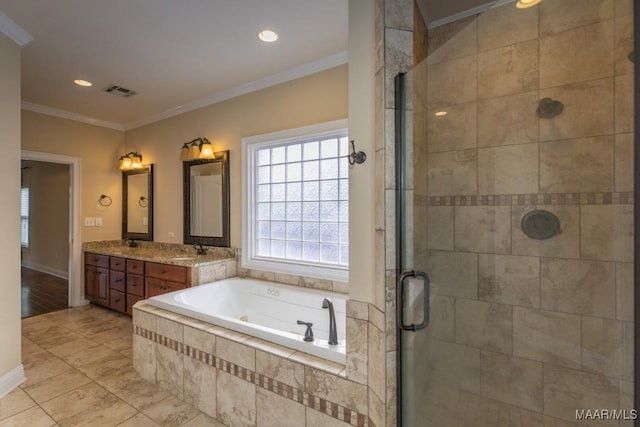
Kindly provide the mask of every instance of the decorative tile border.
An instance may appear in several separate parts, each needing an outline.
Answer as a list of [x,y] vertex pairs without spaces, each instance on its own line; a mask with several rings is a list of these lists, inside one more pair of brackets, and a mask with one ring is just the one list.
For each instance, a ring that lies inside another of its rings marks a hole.
[[134,334],[194,359],[281,396],[349,424],[355,427],[376,427],[368,416],[302,390],[235,364],[211,354],[141,327],[134,324]]
[[537,205],[603,205],[634,204],[633,192],[592,192],[590,193],[569,193],[535,194],[493,195],[461,196],[425,196],[415,195],[415,203],[419,205],[436,206],[514,206]]

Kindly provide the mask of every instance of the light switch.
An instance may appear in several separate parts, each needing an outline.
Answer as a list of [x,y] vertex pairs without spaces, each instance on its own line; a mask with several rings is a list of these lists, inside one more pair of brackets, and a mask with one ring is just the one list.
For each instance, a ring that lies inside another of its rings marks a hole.
[[100,227],[103,225],[102,222],[102,217],[96,217],[95,220],[95,226]]
[[142,220],[142,224],[143,226],[147,226],[148,224],[148,217],[143,217]]
[[93,217],[85,217],[84,220],[84,225],[88,227],[92,227],[96,225],[95,222],[95,218]]

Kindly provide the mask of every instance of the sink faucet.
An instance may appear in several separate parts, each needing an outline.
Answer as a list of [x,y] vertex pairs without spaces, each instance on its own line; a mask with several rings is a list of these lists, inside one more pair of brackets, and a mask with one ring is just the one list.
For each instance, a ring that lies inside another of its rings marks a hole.
[[127,242],[127,246],[130,247],[136,247],[139,245],[135,242],[136,241],[132,239],[128,239]]
[[207,254],[207,250],[204,248],[202,244],[196,244],[194,246],[197,255],[205,255]]
[[328,345],[338,345],[336,324],[335,313],[333,304],[331,300],[327,298],[323,299],[322,308],[327,309],[328,307],[330,320],[329,329],[329,338]]

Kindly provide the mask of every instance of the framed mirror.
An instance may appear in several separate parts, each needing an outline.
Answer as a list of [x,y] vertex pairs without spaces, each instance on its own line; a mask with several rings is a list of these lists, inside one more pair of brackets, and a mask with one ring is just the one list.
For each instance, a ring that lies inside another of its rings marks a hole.
[[200,244],[210,246],[230,247],[230,239],[229,212],[230,208],[229,183],[229,151],[215,152],[215,159],[200,159],[183,162],[184,229],[183,238],[185,244]]
[[122,239],[128,239],[153,241],[153,165],[148,165],[143,168],[125,171],[122,171],[123,185]]

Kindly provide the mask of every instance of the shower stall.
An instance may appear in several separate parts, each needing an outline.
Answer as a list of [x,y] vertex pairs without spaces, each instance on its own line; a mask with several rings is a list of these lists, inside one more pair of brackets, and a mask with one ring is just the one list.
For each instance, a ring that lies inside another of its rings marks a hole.
[[635,424],[634,383],[634,187],[638,174],[634,172],[634,2],[630,0],[544,0],[529,8],[516,7],[515,1],[500,1],[480,12],[456,15],[461,19],[429,22],[429,0],[415,3],[412,34],[412,66],[395,77],[396,290],[398,338],[398,425],[427,427],[470,426],[630,426]]

